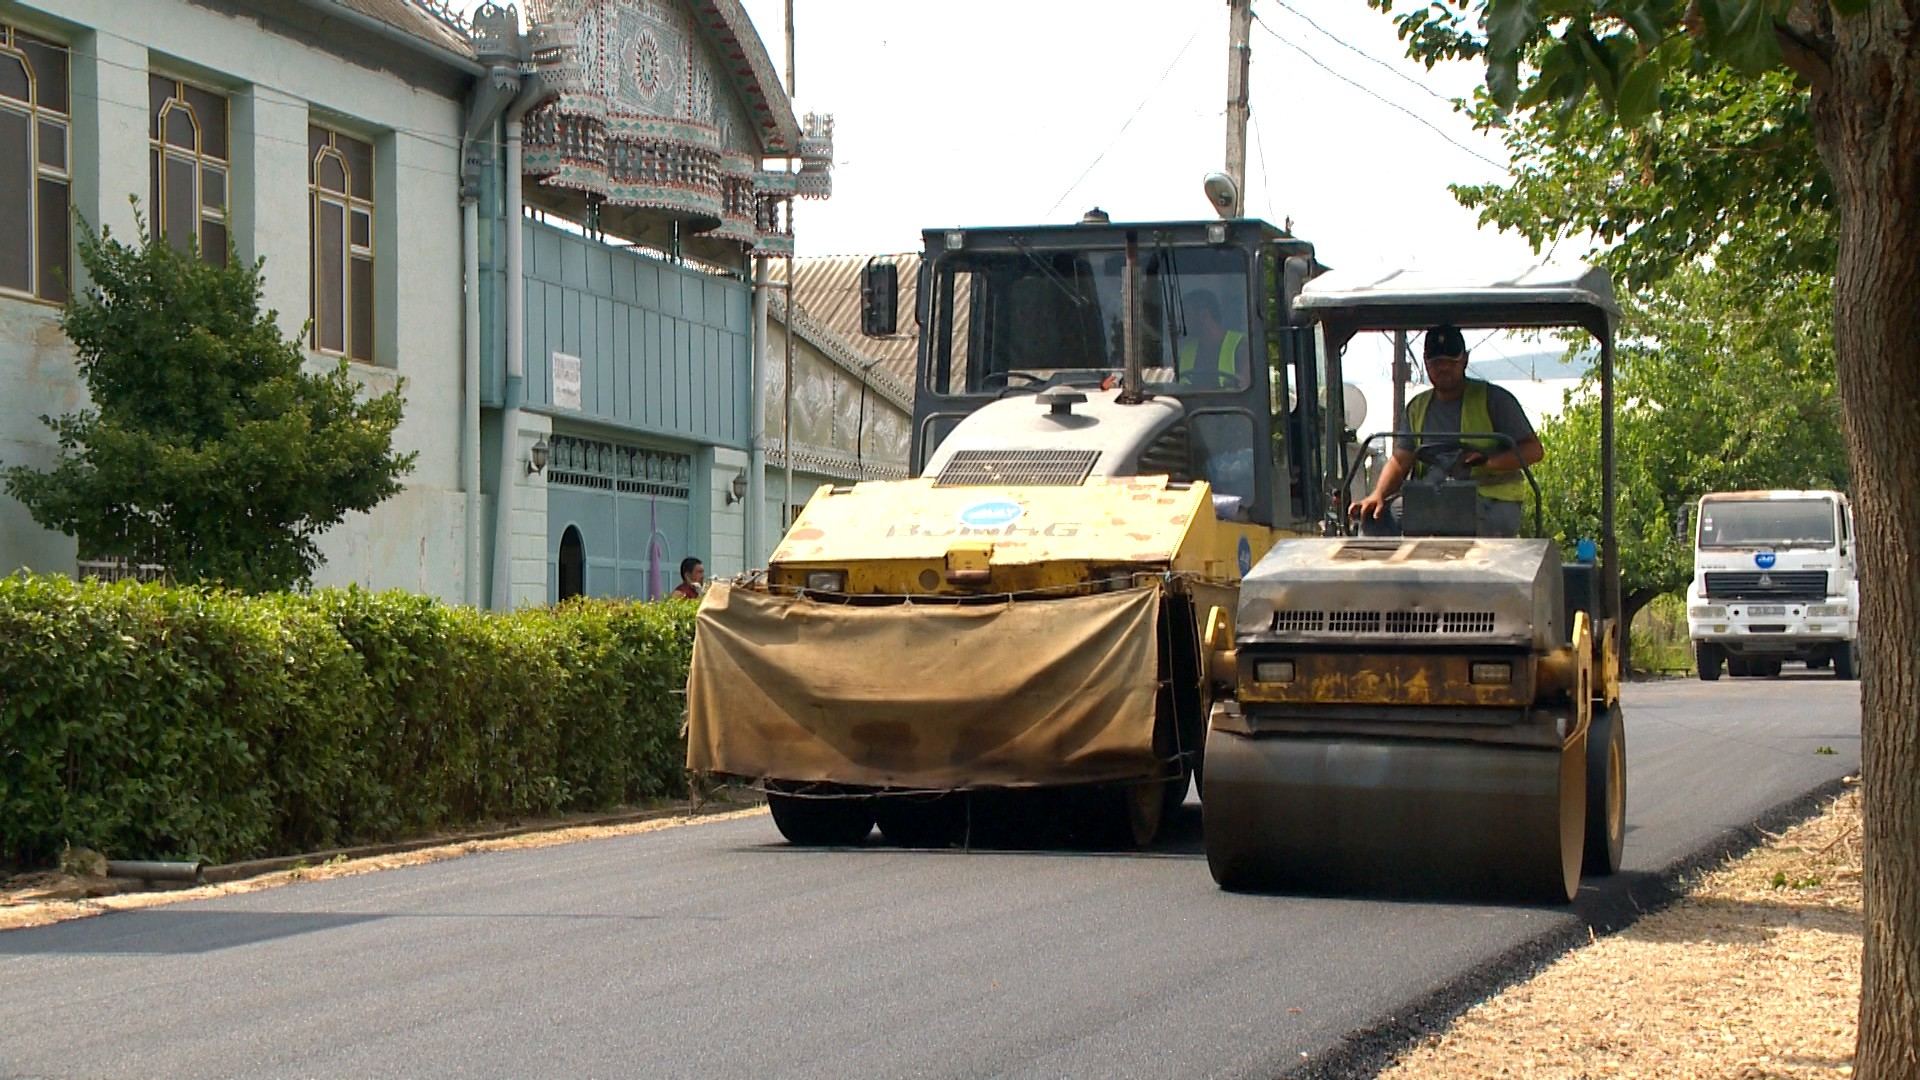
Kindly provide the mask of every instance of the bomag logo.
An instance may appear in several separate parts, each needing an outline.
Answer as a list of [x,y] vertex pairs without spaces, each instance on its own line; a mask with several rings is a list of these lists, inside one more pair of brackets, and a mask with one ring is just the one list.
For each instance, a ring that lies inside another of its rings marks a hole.
[[973,538],[1062,538],[1076,536],[1082,527],[1079,522],[1054,522],[1041,526],[1024,526],[1017,523],[1009,523],[1003,526],[927,525],[915,522],[902,525],[889,526],[885,534],[889,538]]

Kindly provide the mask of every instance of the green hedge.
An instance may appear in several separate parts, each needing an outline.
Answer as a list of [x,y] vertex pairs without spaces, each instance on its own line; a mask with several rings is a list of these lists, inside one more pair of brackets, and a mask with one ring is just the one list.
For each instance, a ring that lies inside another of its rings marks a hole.
[[256,597],[198,588],[76,582],[64,577],[19,575],[0,579],[0,861],[28,866],[49,861],[66,842],[126,858],[195,857],[219,861],[324,848],[503,818],[615,807],[684,791],[681,691],[691,650],[693,604],[578,602],[502,616],[453,607],[412,594],[350,590]]

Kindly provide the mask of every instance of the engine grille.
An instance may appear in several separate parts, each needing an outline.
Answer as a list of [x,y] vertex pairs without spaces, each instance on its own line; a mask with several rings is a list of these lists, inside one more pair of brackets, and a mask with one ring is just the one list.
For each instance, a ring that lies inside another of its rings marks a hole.
[[965,450],[955,452],[935,481],[934,487],[980,486],[1078,486],[1086,480],[1099,456],[1099,450]]
[[1705,577],[1705,596],[1711,599],[1754,599],[1821,600],[1827,595],[1827,570],[1806,570],[1800,571],[1725,572],[1706,572]]
[[1284,609],[1273,612],[1270,631],[1277,633],[1324,633],[1336,635],[1365,634],[1417,635],[1490,634],[1495,630],[1495,614],[1490,611],[1458,612],[1394,611],[1330,611]]

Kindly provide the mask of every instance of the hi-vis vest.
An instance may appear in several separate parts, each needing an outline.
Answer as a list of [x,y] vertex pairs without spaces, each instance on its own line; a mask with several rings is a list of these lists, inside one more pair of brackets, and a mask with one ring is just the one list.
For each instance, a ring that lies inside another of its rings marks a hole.
[[[1470,438],[1471,433],[1495,433],[1489,406],[1489,384],[1482,380],[1468,379],[1461,404],[1460,427],[1462,445],[1491,454],[1507,448],[1495,440]],[[1471,469],[1471,475],[1478,485],[1478,495],[1495,500],[1525,502],[1527,485],[1520,471],[1496,472],[1482,465]],[[1406,404],[1407,419],[1412,432],[1422,433],[1432,393],[1431,388],[1418,394]]]
[[[1212,370],[1217,370],[1228,384],[1237,383],[1239,378],[1237,365],[1235,359],[1239,345],[1245,339],[1245,333],[1229,330],[1224,332],[1217,357],[1212,358],[1216,364]],[[1199,369],[1198,358],[1198,342],[1190,340],[1181,347],[1177,361],[1177,375],[1184,376]]]

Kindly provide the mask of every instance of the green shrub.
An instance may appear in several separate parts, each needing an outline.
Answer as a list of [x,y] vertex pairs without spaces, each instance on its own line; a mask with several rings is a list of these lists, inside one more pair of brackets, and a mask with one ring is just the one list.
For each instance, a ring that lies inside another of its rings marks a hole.
[[215,590],[18,575],[0,583],[0,759],[0,861],[40,864],[68,842],[126,857],[196,857],[219,861],[386,838],[488,820],[624,805],[684,790],[681,691],[691,647],[693,605],[580,602],[500,616],[452,607],[417,595],[357,590],[251,597]]

